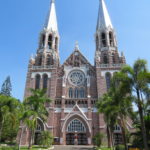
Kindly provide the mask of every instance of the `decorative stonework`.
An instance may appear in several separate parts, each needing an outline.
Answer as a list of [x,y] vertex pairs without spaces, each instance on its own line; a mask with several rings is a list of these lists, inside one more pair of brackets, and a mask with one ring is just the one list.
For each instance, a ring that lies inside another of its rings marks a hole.
[[85,80],[85,76],[83,72],[78,70],[75,70],[71,72],[70,73],[68,76],[69,82],[74,85],[77,86],[79,86],[83,84]]

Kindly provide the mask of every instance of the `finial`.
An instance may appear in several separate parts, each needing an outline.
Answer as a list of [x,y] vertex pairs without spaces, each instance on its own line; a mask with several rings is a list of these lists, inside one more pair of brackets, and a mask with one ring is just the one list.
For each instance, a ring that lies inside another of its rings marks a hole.
[[79,46],[78,41],[76,41],[75,46],[75,50],[79,50]]
[[55,0],[51,0],[51,3],[55,3]]
[[32,53],[30,57],[31,60],[35,58],[34,57]]
[[122,50],[121,55],[123,58],[124,56],[124,52]]

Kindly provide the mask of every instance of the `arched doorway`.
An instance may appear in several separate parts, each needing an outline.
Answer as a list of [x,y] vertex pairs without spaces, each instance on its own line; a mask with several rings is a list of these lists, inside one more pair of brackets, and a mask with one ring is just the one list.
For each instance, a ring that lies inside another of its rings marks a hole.
[[44,126],[43,122],[39,119],[38,118],[37,124],[36,131],[35,129],[34,143],[35,145],[39,145],[39,143],[42,131],[44,131]]
[[85,124],[80,120],[76,118],[76,119],[71,120],[68,125],[66,129],[66,144],[69,145],[87,145],[88,143],[87,135],[87,131],[85,130],[87,130]]

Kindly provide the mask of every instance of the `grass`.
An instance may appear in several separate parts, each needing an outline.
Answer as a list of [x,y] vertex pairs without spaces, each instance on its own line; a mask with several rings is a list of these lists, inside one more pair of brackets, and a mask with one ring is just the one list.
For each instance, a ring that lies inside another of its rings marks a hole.
[[[46,149],[48,148],[44,148],[39,146],[33,146],[32,149],[29,150],[37,150],[42,149]],[[19,149],[24,150],[28,150],[28,147],[22,147]],[[6,145],[6,148],[10,148],[12,147],[7,147]],[[1,150],[2,150],[1,146],[0,149]]]

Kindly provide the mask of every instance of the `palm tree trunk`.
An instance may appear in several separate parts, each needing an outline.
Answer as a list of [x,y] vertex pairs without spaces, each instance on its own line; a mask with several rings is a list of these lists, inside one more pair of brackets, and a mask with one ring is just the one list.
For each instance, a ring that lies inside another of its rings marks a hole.
[[124,120],[122,119],[123,117],[121,115],[121,121],[120,119],[122,132],[124,145],[125,146],[125,150],[128,150],[127,144],[126,135],[125,129]]
[[22,127],[21,129],[21,133],[20,137],[19,142],[18,150],[20,150],[21,143],[22,139],[23,131],[24,131]]
[[32,147],[32,129],[30,129],[29,134],[29,144],[28,149],[31,149]]
[[145,150],[149,150],[148,146],[148,142],[146,133],[146,129],[144,120],[143,111],[142,104],[140,98],[140,93],[138,89],[137,91],[138,103],[138,107],[140,118],[141,125],[142,131],[143,141],[145,149]]
[[113,131],[111,129],[111,139],[112,149],[114,150],[114,140],[113,135]]
[[108,148],[112,147],[111,146],[111,137],[110,133],[111,135],[109,127],[107,124],[107,134],[108,144]]

